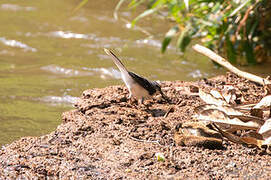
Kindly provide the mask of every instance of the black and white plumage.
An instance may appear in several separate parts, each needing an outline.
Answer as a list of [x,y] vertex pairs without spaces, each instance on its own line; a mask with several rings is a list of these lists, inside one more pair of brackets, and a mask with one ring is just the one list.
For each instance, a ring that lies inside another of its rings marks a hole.
[[104,49],[105,52],[110,56],[111,56],[114,62],[118,68],[120,70],[122,79],[124,82],[129,91],[129,98],[134,97],[134,98],[143,100],[146,98],[150,98],[150,97],[158,92],[161,94],[164,99],[168,101],[168,99],[163,93],[161,89],[161,86],[155,81],[150,81],[141,76],[127,70],[118,57],[111,51],[107,49]]

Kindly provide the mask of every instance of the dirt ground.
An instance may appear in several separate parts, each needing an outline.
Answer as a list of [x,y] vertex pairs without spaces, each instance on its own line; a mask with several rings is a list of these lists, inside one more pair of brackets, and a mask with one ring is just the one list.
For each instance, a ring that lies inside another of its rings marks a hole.
[[[3,147],[0,152],[0,179],[271,179],[271,156],[262,150],[232,143],[224,139],[221,147],[210,148],[189,145],[185,146],[177,145],[174,140],[174,135],[183,122],[196,121],[193,117],[195,107],[203,103],[196,94],[198,87],[206,89],[219,89],[226,85],[232,85],[243,95],[244,101],[238,103],[244,104],[257,102],[263,97],[264,93],[262,86],[237,77],[229,72],[226,76],[222,76],[207,80],[202,80],[195,82],[162,82],[162,90],[171,99],[171,103],[167,103],[158,96],[149,101],[145,101],[145,106],[134,102],[129,102],[127,89],[123,86],[114,86],[101,89],[93,89],[84,91],[81,98],[77,103],[74,110],[62,114],[63,121],[53,133],[39,137],[25,137],[21,139]],[[157,161],[156,153],[161,153],[165,156],[164,161]]]

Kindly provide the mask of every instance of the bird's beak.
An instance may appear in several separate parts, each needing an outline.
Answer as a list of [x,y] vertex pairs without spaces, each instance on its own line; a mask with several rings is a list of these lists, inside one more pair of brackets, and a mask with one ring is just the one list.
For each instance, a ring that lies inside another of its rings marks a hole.
[[169,96],[168,98],[162,91],[161,89],[160,92],[162,96],[162,98],[168,102],[169,104],[170,102]]

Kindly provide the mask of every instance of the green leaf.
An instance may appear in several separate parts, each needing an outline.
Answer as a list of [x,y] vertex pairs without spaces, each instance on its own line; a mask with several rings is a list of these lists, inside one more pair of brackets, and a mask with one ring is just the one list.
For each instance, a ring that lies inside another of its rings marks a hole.
[[132,26],[134,26],[136,22],[140,19],[153,13],[157,11],[159,9],[157,8],[153,9],[149,9],[145,11],[135,18],[132,22]]
[[171,28],[166,34],[164,39],[162,43],[162,46],[161,50],[163,54],[166,50],[168,46],[172,39],[172,38],[179,30],[178,26],[175,26]]
[[120,0],[116,6],[114,10],[114,11],[113,15],[116,20],[118,19],[118,14],[117,14],[119,9],[123,3],[123,2],[127,0]]
[[188,29],[185,29],[180,35],[177,41],[177,47],[179,47],[182,53],[183,52],[184,52],[186,48],[189,44],[191,40],[191,37],[189,33],[188,34]]
[[254,33],[257,27],[258,27],[259,21],[260,20],[255,20],[255,21],[252,26],[251,25],[250,32],[248,33],[248,37],[250,40],[254,37]]
[[163,0],[158,0],[154,3],[153,4],[151,7],[152,9],[155,8],[159,7],[167,3]]

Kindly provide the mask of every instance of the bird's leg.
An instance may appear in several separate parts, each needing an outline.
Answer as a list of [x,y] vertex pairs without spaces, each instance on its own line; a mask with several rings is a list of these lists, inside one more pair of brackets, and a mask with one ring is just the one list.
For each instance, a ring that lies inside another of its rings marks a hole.
[[129,94],[128,99],[129,103],[133,102],[132,101],[132,93],[130,89],[128,87]]
[[133,95],[129,89],[128,103],[129,102],[131,104],[137,103],[137,101],[135,101],[135,98],[134,100]]
[[140,104],[143,104],[144,106],[144,98],[143,96],[140,100]]
[[128,97],[128,101],[131,105],[133,102],[132,95],[130,94]]
[[145,109],[145,107],[148,112],[149,108],[150,104],[147,103],[146,105],[144,102],[145,98],[143,97],[140,99],[139,99],[138,103],[139,101],[139,106]]
[[138,104],[141,108],[141,106],[145,106],[144,101],[144,97],[142,97],[142,98],[138,100]]
[[129,90],[129,94],[128,99],[131,99],[132,98],[132,94]]

